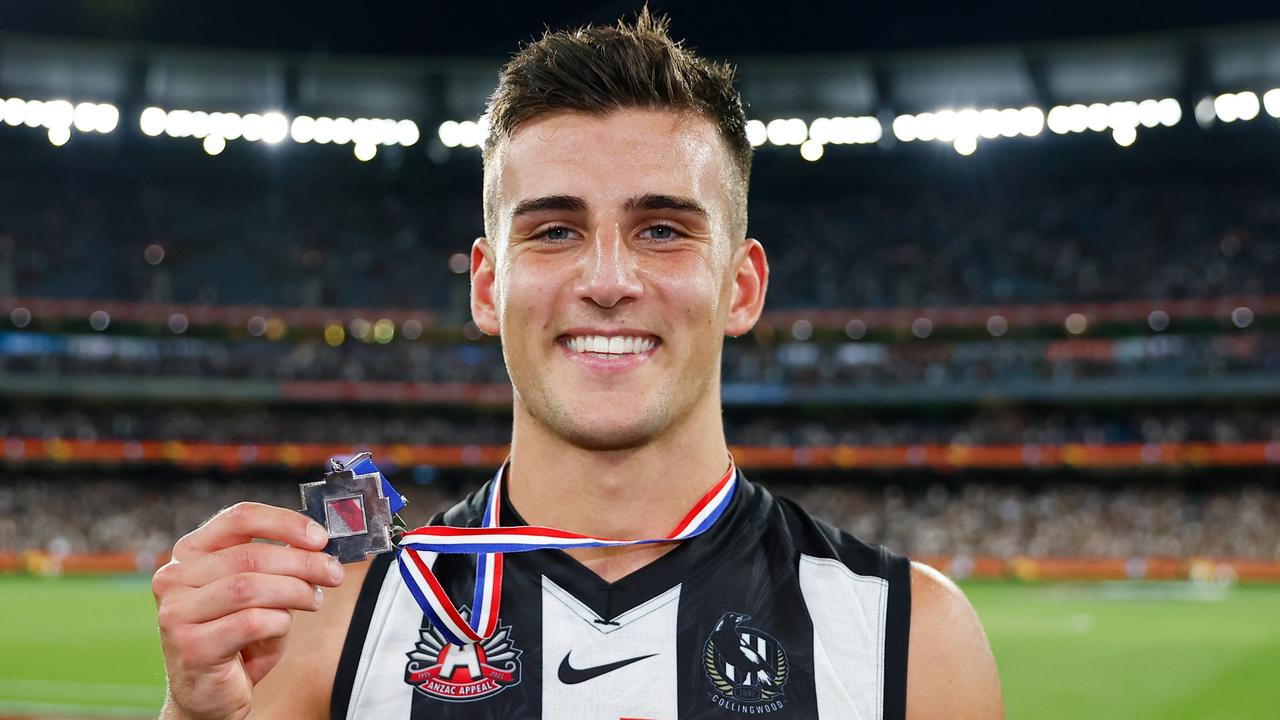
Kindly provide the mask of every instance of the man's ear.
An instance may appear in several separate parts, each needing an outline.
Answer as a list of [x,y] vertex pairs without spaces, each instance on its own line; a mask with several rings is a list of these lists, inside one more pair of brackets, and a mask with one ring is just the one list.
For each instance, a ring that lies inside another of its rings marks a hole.
[[492,249],[486,237],[480,237],[474,241],[471,251],[471,261],[470,270],[471,284],[470,301],[473,320],[478,328],[487,335],[495,336],[499,334],[498,315],[494,297],[494,289],[496,274],[496,265]]
[[768,263],[763,246],[757,239],[747,238],[734,254],[734,263],[735,267],[731,302],[725,328],[726,335],[737,337],[748,332],[754,327],[762,312],[767,289],[769,272]]

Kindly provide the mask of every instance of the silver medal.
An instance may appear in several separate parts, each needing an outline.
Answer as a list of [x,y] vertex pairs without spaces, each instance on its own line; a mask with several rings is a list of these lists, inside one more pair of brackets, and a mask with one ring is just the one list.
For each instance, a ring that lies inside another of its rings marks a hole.
[[344,464],[336,460],[331,463],[331,469],[321,481],[299,484],[303,507],[302,512],[326,528],[331,538],[323,551],[346,563],[362,561],[369,555],[390,551],[394,546],[392,534],[395,527],[389,501],[383,493],[380,475],[376,472],[359,475],[347,468],[356,466],[363,457],[358,456]]

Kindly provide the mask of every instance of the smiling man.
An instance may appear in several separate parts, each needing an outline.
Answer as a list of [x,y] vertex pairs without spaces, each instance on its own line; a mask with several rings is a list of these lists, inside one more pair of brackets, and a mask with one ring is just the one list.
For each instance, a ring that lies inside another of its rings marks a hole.
[[[422,554],[399,570],[391,553],[336,573],[320,552],[325,537],[288,510],[243,504],[223,513],[180,541],[155,582],[170,688],[165,717],[550,718],[1000,718],[1003,713],[994,662],[977,618],[959,590],[942,576],[828,526],[751,482],[731,464],[721,421],[719,370],[723,338],[750,332],[764,305],[769,269],[761,242],[746,236],[751,149],[731,68],[703,60],[669,39],[665,23],[643,12],[634,24],[551,33],[522,49],[504,69],[489,106],[490,136],[484,154],[485,235],[472,248],[472,312],[480,329],[500,337],[515,396],[511,459],[486,486],[431,523],[435,526],[517,528],[559,548],[498,555]],[[474,643],[464,638],[472,609],[480,616]],[[293,547],[246,543],[252,537],[278,538]],[[316,585],[337,586],[322,609]],[[658,541],[620,546],[595,539],[612,539]]]

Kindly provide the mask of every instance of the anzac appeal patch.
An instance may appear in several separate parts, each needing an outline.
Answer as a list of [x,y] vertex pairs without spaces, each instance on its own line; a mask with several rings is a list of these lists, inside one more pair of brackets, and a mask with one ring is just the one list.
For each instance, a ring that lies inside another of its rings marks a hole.
[[[430,625],[420,630],[420,639],[407,655],[409,659],[405,671],[405,682],[414,686],[416,691],[441,700],[453,702],[470,701],[492,696],[511,686],[519,683],[521,675],[521,651],[515,647],[511,639],[511,627],[499,622],[494,633],[480,642],[457,645],[448,643],[438,631]],[[464,617],[469,617],[469,609],[459,609]]]

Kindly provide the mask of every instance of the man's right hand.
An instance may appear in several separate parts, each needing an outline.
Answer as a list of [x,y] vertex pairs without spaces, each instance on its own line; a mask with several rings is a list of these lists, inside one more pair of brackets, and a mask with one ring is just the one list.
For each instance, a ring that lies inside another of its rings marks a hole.
[[[338,560],[322,552],[329,538],[323,527],[296,511],[246,501],[226,509],[175,543],[171,561],[154,573],[153,584],[169,689],[161,718],[176,720],[200,719],[243,720],[250,712],[253,688],[280,660],[293,621],[292,610],[315,611],[323,601],[321,586],[336,587],[342,582],[343,570]],[[251,542],[257,538],[280,541],[288,546]]]

